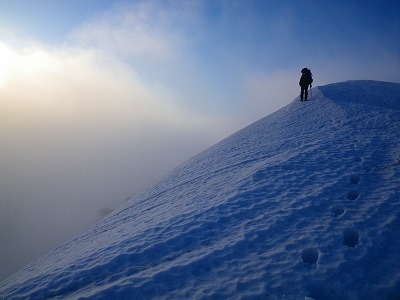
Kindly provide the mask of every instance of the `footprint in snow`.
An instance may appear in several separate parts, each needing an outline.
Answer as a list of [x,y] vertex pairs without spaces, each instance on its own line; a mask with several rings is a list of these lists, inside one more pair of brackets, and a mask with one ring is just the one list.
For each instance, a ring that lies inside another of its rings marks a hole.
[[351,184],[358,184],[360,179],[360,176],[356,174],[351,175],[349,176],[349,180]]
[[349,190],[347,193],[347,199],[352,200],[356,200],[359,196],[359,191],[355,190]]
[[331,212],[334,216],[338,217],[342,215],[345,211],[345,207],[342,205],[337,205],[331,208]]
[[359,233],[357,229],[352,228],[348,228],[344,230],[343,235],[343,245],[353,248],[358,244],[359,240]]
[[303,262],[306,264],[311,264],[309,265],[315,264],[317,263],[319,256],[318,250],[315,248],[307,248],[303,250],[301,254]]
[[[355,190],[349,190],[347,193],[347,199],[352,200],[356,200],[359,196],[359,191],[354,189]],[[349,182],[352,184],[357,185],[359,183],[360,177],[359,175],[355,174],[349,176]]]

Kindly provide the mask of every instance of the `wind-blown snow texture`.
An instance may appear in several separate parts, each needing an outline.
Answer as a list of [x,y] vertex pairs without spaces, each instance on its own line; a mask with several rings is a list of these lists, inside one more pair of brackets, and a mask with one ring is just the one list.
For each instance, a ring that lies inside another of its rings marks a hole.
[[80,236],[58,248],[0,284],[0,299],[153,299],[205,299],[255,298],[266,299],[303,299],[307,296],[316,299],[400,299],[400,165],[396,164],[400,154],[400,84],[369,81],[351,81],[314,88],[311,101],[301,103],[297,97],[291,104],[247,127],[196,156],[171,172],[165,179]]

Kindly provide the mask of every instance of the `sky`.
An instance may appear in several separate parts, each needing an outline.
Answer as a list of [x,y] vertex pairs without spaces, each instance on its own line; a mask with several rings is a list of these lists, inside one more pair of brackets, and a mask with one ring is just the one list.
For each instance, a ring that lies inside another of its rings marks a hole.
[[132,196],[159,180],[172,168],[232,133],[286,105],[299,94],[298,81],[302,67],[310,67],[314,76],[314,86],[347,80],[364,79],[400,82],[400,3],[396,1],[264,1],[260,0],[234,1],[162,1],[158,0],[132,1],[92,0],[78,1],[50,0],[0,0],[0,280],[85,229]]

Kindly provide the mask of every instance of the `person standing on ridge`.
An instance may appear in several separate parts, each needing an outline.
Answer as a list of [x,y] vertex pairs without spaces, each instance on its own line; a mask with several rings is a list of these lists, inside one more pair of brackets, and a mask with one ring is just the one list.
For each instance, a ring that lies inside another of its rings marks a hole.
[[312,84],[313,80],[311,70],[307,68],[303,68],[301,71],[302,74],[300,79],[299,84],[301,88],[301,92],[300,97],[302,102],[304,97],[304,101],[307,101],[308,95],[308,86],[312,87]]

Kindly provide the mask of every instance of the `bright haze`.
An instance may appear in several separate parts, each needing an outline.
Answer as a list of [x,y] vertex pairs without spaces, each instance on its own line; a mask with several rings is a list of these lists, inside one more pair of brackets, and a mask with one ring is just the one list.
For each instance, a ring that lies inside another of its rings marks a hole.
[[0,279],[4,278],[39,256],[84,230],[129,198],[163,177],[171,168],[244,126],[282,107],[298,95],[300,71],[304,66],[312,69],[315,86],[343,80],[364,79],[400,82],[400,3],[396,1],[230,1],[115,1],[97,0],[75,1],[53,0],[0,1]]

